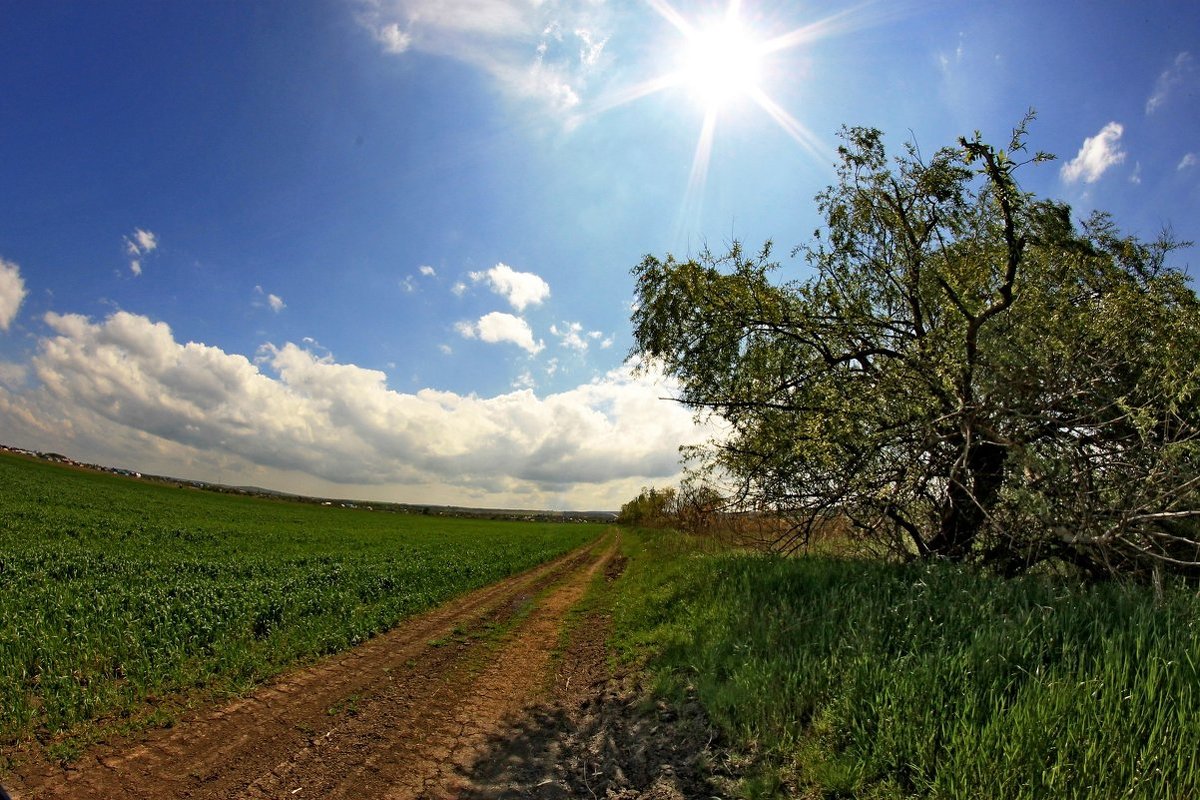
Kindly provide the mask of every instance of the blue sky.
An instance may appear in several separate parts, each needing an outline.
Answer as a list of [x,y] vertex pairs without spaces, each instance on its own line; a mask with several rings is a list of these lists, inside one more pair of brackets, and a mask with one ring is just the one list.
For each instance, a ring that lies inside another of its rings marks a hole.
[[[836,132],[843,124],[878,126],[895,147],[910,137],[927,153],[976,130],[1000,144],[1030,106],[1038,111],[1029,142],[1060,160],[1020,172],[1023,188],[1070,203],[1080,217],[1095,208],[1111,211],[1123,229],[1150,238],[1169,225],[1181,239],[1200,238],[1200,7],[1180,2],[842,3],[567,0],[290,0],[252,3],[0,2],[0,441],[146,471],[363,499],[517,507],[614,508],[644,485],[669,483],[678,471],[677,447],[706,435],[684,410],[662,399],[671,387],[629,369],[631,269],[645,253],[685,255],[738,238],[753,246],[770,237],[784,256],[783,276],[803,277],[807,268],[785,255],[820,223],[812,197],[832,180]],[[688,44],[702,38],[709,50],[696,64]],[[1185,267],[1198,251],[1189,247],[1175,259]]]

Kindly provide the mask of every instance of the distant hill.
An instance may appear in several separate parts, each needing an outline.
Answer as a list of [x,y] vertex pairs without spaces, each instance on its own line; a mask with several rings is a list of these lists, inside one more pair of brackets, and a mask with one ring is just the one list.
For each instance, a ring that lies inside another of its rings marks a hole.
[[382,502],[306,496],[254,486],[233,486],[216,483],[142,473],[127,469],[82,462],[58,453],[36,451],[0,444],[0,451],[59,464],[70,467],[207,491],[277,499],[292,502],[307,503],[373,511],[484,519],[505,519],[531,521],[613,522],[618,513],[609,511],[562,511],[511,509],[496,509],[420,504]]

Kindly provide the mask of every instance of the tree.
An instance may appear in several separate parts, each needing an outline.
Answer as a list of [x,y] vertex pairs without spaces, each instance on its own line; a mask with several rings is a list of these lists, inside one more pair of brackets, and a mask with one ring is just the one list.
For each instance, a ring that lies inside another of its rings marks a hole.
[[622,505],[617,519],[619,523],[652,527],[661,527],[670,524],[676,513],[678,492],[673,488],[658,489],[652,487],[644,488],[636,498]]
[[986,563],[1010,575],[1052,558],[1067,561],[1094,575],[1117,571],[1200,566],[1200,304],[1184,273],[1165,264],[1177,244],[1167,233],[1150,243],[1120,233],[1109,215],[1095,214],[1077,228],[1066,205],[1021,192],[1013,176],[1017,168],[1051,158],[1041,152],[1024,160],[1027,119],[1015,130],[1007,153],[983,142],[978,133],[924,161],[914,144],[890,161],[877,129],[844,129],[837,183],[816,197],[826,224],[800,252],[815,273],[805,282],[772,283],[772,243],[749,256],[737,242],[721,257],[707,251],[688,261],[648,256],[635,268],[634,354],[661,367],[680,382],[679,401],[726,422],[729,434],[699,450],[697,471],[732,482],[742,503],[788,516],[796,525],[774,543],[779,550],[800,546],[815,526],[837,517],[868,538],[909,556]]

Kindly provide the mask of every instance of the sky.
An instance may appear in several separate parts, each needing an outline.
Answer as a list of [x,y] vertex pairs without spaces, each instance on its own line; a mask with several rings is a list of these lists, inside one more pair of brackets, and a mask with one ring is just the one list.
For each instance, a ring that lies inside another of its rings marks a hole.
[[[879,128],[894,151],[911,139],[926,154],[976,131],[1000,146],[1031,107],[1030,147],[1059,157],[1017,172],[1023,189],[1071,204],[1077,218],[1106,209],[1126,232],[1152,239],[1166,226],[1180,239],[1200,239],[1200,5],[1181,2],[819,2],[639,0],[280,0],[257,2],[0,2],[0,442],[140,471],[325,496],[417,503],[541,509],[614,509],[645,487],[678,481],[680,447],[715,434],[672,400],[670,382],[630,361],[632,268],[643,258],[775,241],[783,280],[809,276],[804,260],[787,256],[822,224],[813,197],[833,181],[838,129],[847,124]],[[1175,253],[1180,268],[1197,259],[1194,246]]]

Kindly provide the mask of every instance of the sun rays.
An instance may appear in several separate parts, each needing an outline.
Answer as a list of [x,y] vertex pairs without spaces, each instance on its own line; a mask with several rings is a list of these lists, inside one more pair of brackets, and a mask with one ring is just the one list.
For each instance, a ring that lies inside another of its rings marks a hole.
[[723,13],[708,19],[688,19],[666,0],[646,0],[647,4],[680,34],[680,40],[674,43],[675,57],[668,70],[603,97],[592,107],[592,113],[600,113],[667,90],[683,89],[704,112],[683,203],[683,214],[688,217],[698,211],[706,185],[718,121],[722,113],[747,100],[757,106],[808,154],[821,161],[832,161],[831,148],[768,93],[768,61],[781,52],[841,34],[861,24],[861,6],[848,9],[776,36],[766,37],[744,19],[742,0],[730,0]]

